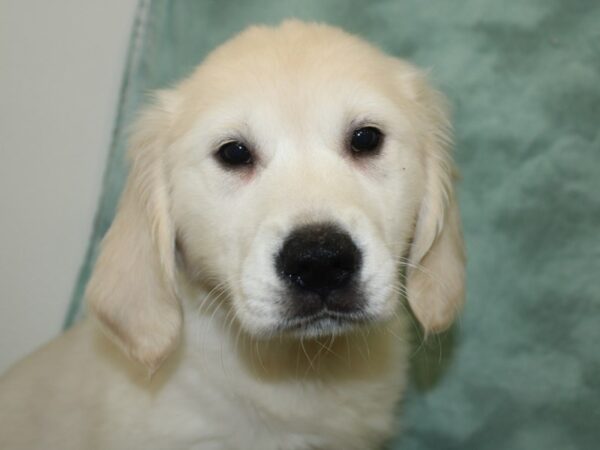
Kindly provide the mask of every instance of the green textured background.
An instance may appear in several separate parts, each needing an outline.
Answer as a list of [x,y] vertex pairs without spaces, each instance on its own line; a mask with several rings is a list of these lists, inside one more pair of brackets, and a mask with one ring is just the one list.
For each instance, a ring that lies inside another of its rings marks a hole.
[[219,1],[215,0],[141,1],[132,39],[112,148],[92,239],[67,319],[67,326],[80,315],[81,295],[96,254],[98,243],[110,224],[126,172],[123,159],[127,129],[151,89],[168,86],[184,76],[215,46],[252,23],[276,23],[286,16],[325,21],[361,35],[390,52],[431,70],[431,79],[452,100],[456,133],[456,158],[464,179],[459,189],[468,253],[468,306],[457,328],[422,347],[413,358],[413,383],[402,408],[403,434],[390,446],[395,449],[491,449],[600,449],[600,0],[542,0],[516,1],[482,0],[449,1],[402,0],[302,0]]

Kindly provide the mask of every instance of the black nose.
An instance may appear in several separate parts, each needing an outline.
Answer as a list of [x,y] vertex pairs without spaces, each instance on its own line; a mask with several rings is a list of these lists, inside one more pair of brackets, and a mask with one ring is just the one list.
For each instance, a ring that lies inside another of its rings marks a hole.
[[327,298],[331,292],[346,287],[361,266],[361,253],[348,233],[331,224],[312,224],[297,229],[289,235],[277,257],[277,268],[280,276],[298,290],[306,292],[313,292],[323,299]]

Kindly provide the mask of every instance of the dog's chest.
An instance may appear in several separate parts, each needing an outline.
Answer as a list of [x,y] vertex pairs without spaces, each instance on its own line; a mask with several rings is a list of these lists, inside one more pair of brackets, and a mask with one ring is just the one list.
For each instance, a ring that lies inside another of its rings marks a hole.
[[[405,375],[402,355],[398,354],[397,364],[390,365],[385,372],[359,379],[331,380],[324,381],[301,376],[279,381],[258,379],[253,374],[245,373],[238,367],[233,370],[227,370],[227,361],[222,365],[216,364],[199,372],[189,369],[178,375],[183,381],[176,384],[178,391],[169,393],[170,401],[178,409],[177,416],[186,419],[174,425],[182,428],[181,436],[189,443],[196,442],[192,448],[211,449],[211,442],[221,442],[216,448],[279,449],[295,450],[320,448],[335,449],[364,449],[372,448],[370,443],[387,436],[393,426],[393,411],[404,386]],[[187,412],[182,414],[183,404]]]
[[[184,441],[195,444],[190,448],[201,450],[215,448],[240,449],[288,449],[292,450],[311,449],[371,449],[371,443],[386,437],[393,425],[393,410],[400,392],[399,386],[372,384],[368,386],[347,386],[335,389],[307,385],[274,389],[267,393],[259,389],[248,395],[241,394],[217,396],[211,395],[213,402],[194,409],[194,413],[187,416],[185,423],[180,422],[176,425],[184,427],[179,434]],[[178,416],[182,417],[180,409]]]

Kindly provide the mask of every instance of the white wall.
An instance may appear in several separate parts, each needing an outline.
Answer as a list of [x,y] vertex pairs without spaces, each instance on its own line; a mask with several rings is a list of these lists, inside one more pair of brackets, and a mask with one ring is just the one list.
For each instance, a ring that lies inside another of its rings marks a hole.
[[0,371],[59,333],[90,234],[112,131],[129,38],[137,0],[0,0]]

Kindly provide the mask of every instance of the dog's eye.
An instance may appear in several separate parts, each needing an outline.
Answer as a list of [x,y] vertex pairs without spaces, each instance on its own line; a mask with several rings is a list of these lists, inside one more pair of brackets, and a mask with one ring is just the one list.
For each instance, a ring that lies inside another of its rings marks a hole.
[[249,165],[253,163],[253,159],[252,154],[246,145],[237,141],[233,141],[224,144],[220,147],[217,153],[218,159],[224,164],[232,167]]
[[350,141],[351,151],[357,155],[365,155],[372,154],[380,148],[383,138],[383,134],[378,128],[372,127],[365,127],[354,130]]

